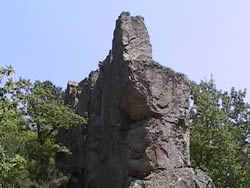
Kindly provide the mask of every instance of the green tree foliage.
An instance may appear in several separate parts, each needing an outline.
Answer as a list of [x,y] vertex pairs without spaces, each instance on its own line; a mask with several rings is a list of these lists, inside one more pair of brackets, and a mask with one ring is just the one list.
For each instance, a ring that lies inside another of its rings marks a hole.
[[86,120],[77,115],[67,106],[63,102],[63,93],[61,89],[55,86],[49,81],[43,82],[37,81],[33,84],[29,81],[24,79],[20,79],[15,83],[10,76],[14,73],[13,67],[0,67],[0,186],[7,187],[57,187],[68,179],[55,168],[55,156],[57,152],[69,152],[66,147],[56,143],[56,136],[59,129],[67,129],[73,126],[77,126],[86,124]]
[[67,151],[67,149],[60,145],[56,144],[56,137],[58,129],[62,128],[67,129],[75,125],[82,125],[86,123],[83,118],[73,112],[69,107],[64,105],[62,97],[62,92],[60,88],[56,87],[49,81],[43,82],[35,82],[30,95],[28,97],[27,113],[28,113],[30,117],[29,121],[32,129],[36,132],[36,136],[29,144],[29,158],[31,159],[30,168],[31,170],[32,178],[40,183],[48,180],[52,181],[53,174],[56,173],[55,169],[51,168],[55,163],[55,153],[63,151]]
[[191,162],[194,167],[199,168],[207,172],[211,176],[217,187],[224,187],[237,188],[242,187],[246,188],[250,187],[250,179],[249,175],[250,169],[250,151],[249,144],[245,142],[250,126],[250,105],[244,102],[246,91],[236,91],[233,87],[230,93],[217,90],[213,78],[210,81],[206,82],[202,81],[200,84],[192,83],[192,88],[193,106],[191,109],[191,118],[190,122],[191,134]]
[[[24,131],[26,124],[23,114],[22,109],[17,106],[22,103],[22,99],[26,90],[29,86],[29,83],[21,79],[15,83],[10,77],[14,72],[13,67],[8,67],[4,68],[0,67],[0,129],[0,186],[3,186],[4,182],[12,182],[12,179],[16,177],[21,174],[25,167],[27,162],[25,158],[18,152],[22,147],[24,139]],[[15,183],[13,180],[13,186]]]

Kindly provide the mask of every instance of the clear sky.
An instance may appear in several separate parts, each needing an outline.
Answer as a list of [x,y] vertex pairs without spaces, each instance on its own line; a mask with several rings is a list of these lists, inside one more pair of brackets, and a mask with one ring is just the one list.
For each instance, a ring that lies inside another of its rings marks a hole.
[[97,62],[103,60],[111,47],[112,37],[116,19],[122,11],[128,11],[133,15],[139,15],[144,16],[153,47],[153,58],[163,65],[184,73],[192,80],[199,81],[205,78],[209,79],[212,73],[219,89],[228,90],[234,85],[237,89],[248,89],[247,101],[250,103],[250,0],[211,0],[207,1],[201,0],[119,0],[35,0],[0,0],[0,65],[13,65],[18,75],[33,80],[50,80],[59,86],[65,87],[68,80],[80,81],[92,70],[97,69]]

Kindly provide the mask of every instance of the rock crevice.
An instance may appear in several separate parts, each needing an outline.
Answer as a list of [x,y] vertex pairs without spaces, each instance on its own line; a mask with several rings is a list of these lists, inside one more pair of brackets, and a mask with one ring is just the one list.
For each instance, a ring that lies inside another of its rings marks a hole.
[[69,187],[100,188],[191,188],[205,188],[214,187],[211,179],[204,173],[200,171],[195,171],[190,167],[189,132],[186,122],[188,111],[188,101],[190,93],[190,84],[186,76],[163,66],[152,60],[152,48],[147,30],[143,18],[139,16],[133,17],[126,13],[122,13],[117,20],[113,40],[112,49],[106,59],[99,63],[99,70],[91,73],[88,78],[78,84],[70,82],[67,89],[66,102],[74,107],[77,113],[88,118],[87,129],[77,128],[59,134],[58,141],[63,143],[71,149],[72,155],[67,162],[73,166],[74,174],[76,181],[71,183]]

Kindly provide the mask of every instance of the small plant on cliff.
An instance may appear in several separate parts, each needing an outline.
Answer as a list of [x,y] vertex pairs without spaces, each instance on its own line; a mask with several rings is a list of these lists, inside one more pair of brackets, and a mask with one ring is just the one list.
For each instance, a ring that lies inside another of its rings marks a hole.
[[249,144],[246,140],[248,132],[250,129],[250,105],[244,102],[244,98],[246,94],[246,91],[236,91],[233,87],[230,93],[217,90],[214,80],[212,79],[207,82],[202,81],[200,84],[192,83],[192,93],[194,100],[194,105],[191,110],[191,121],[190,125],[191,131],[191,159],[192,165],[205,171],[210,175],[217,187],[226,187],[235,188],[243,187],[245,188],[250,187],[250,179],[249,175],[250,169],[250,149]]

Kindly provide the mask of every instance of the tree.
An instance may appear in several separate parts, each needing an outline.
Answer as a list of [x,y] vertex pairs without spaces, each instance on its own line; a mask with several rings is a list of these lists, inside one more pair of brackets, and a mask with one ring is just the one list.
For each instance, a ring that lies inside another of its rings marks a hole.
[[202,81],[200,84],[192,83],[192,94],[194,106],[191,109],[190,127],[191,131],[191,162],[194,167],[199,168],[207,172],[211,176],[217,187],[249,187],[250,178],[247,175],[250,170],[250,157],[249,159],[250,150],[249,145],[245,142],[246,136],[250,127],[250,105],[244,102],[244,98],[246,94],[246,91],[236,91],[233,87],[230,93],[217,90],[214,80],[212,79],[207,82]]
[[64,129],[68,129],[73,126],[78,125],[83,125],[87,123],[83,118],[78,115],[74,113],[72,109],[65,105],[64,105],[61,88],[56,87],[49,81],[42,82],[36,81],[27,100],[27,112],[30,117],[29,121],[32,129],[36,132],[36,136],[33,140],[29,142],[29,157],[33,162],[31,163],[30,170],[32,175],[32,179],[36,180],[38,182],[53,181],[53,177],[52,174],[56,173],[56,169],[50,167],[55,166],[55,153],[63,151],[68,152],[66,148],[63,146],[56,144],[56,139],[57,131],[62,128]]
[[[14,73],[14,69],[10,66],[5,68],[0,66],[0,188],[6,182],[10,182],[13,178],[21,174],[25,167],[27,162],[25,158],[17,152],[22,148],[22,144],[24,140],[24,134],[23,129],[25,128],[26,124],[21,108],[18,108],[18,104],[21,104],[22,98],[24,95],[24,91],[29,87],[29,83],[21,79],[17,82],[13,82],[10,76]],[[13,182],[14,186],[15,184],[14,180]]]
[[55,156],[57,152],[65,152],[70,153],[67,148],[56,143],[56,139],[57,131],[61,128],[67,129],[73,126],[82,126],[86,123],[85,119],[74,113],[72,109],[63,103],[63,94],[62,89],[55,86],[49,81],[44,82],[36,81],[33,85],[29,80],[21,79],[15,82],[11,77],[14,72],[13,67],[0,67],[0,186],[9,187],[58,187],[62,182],[66,180],[65,176],[56,169],[55,164]]

